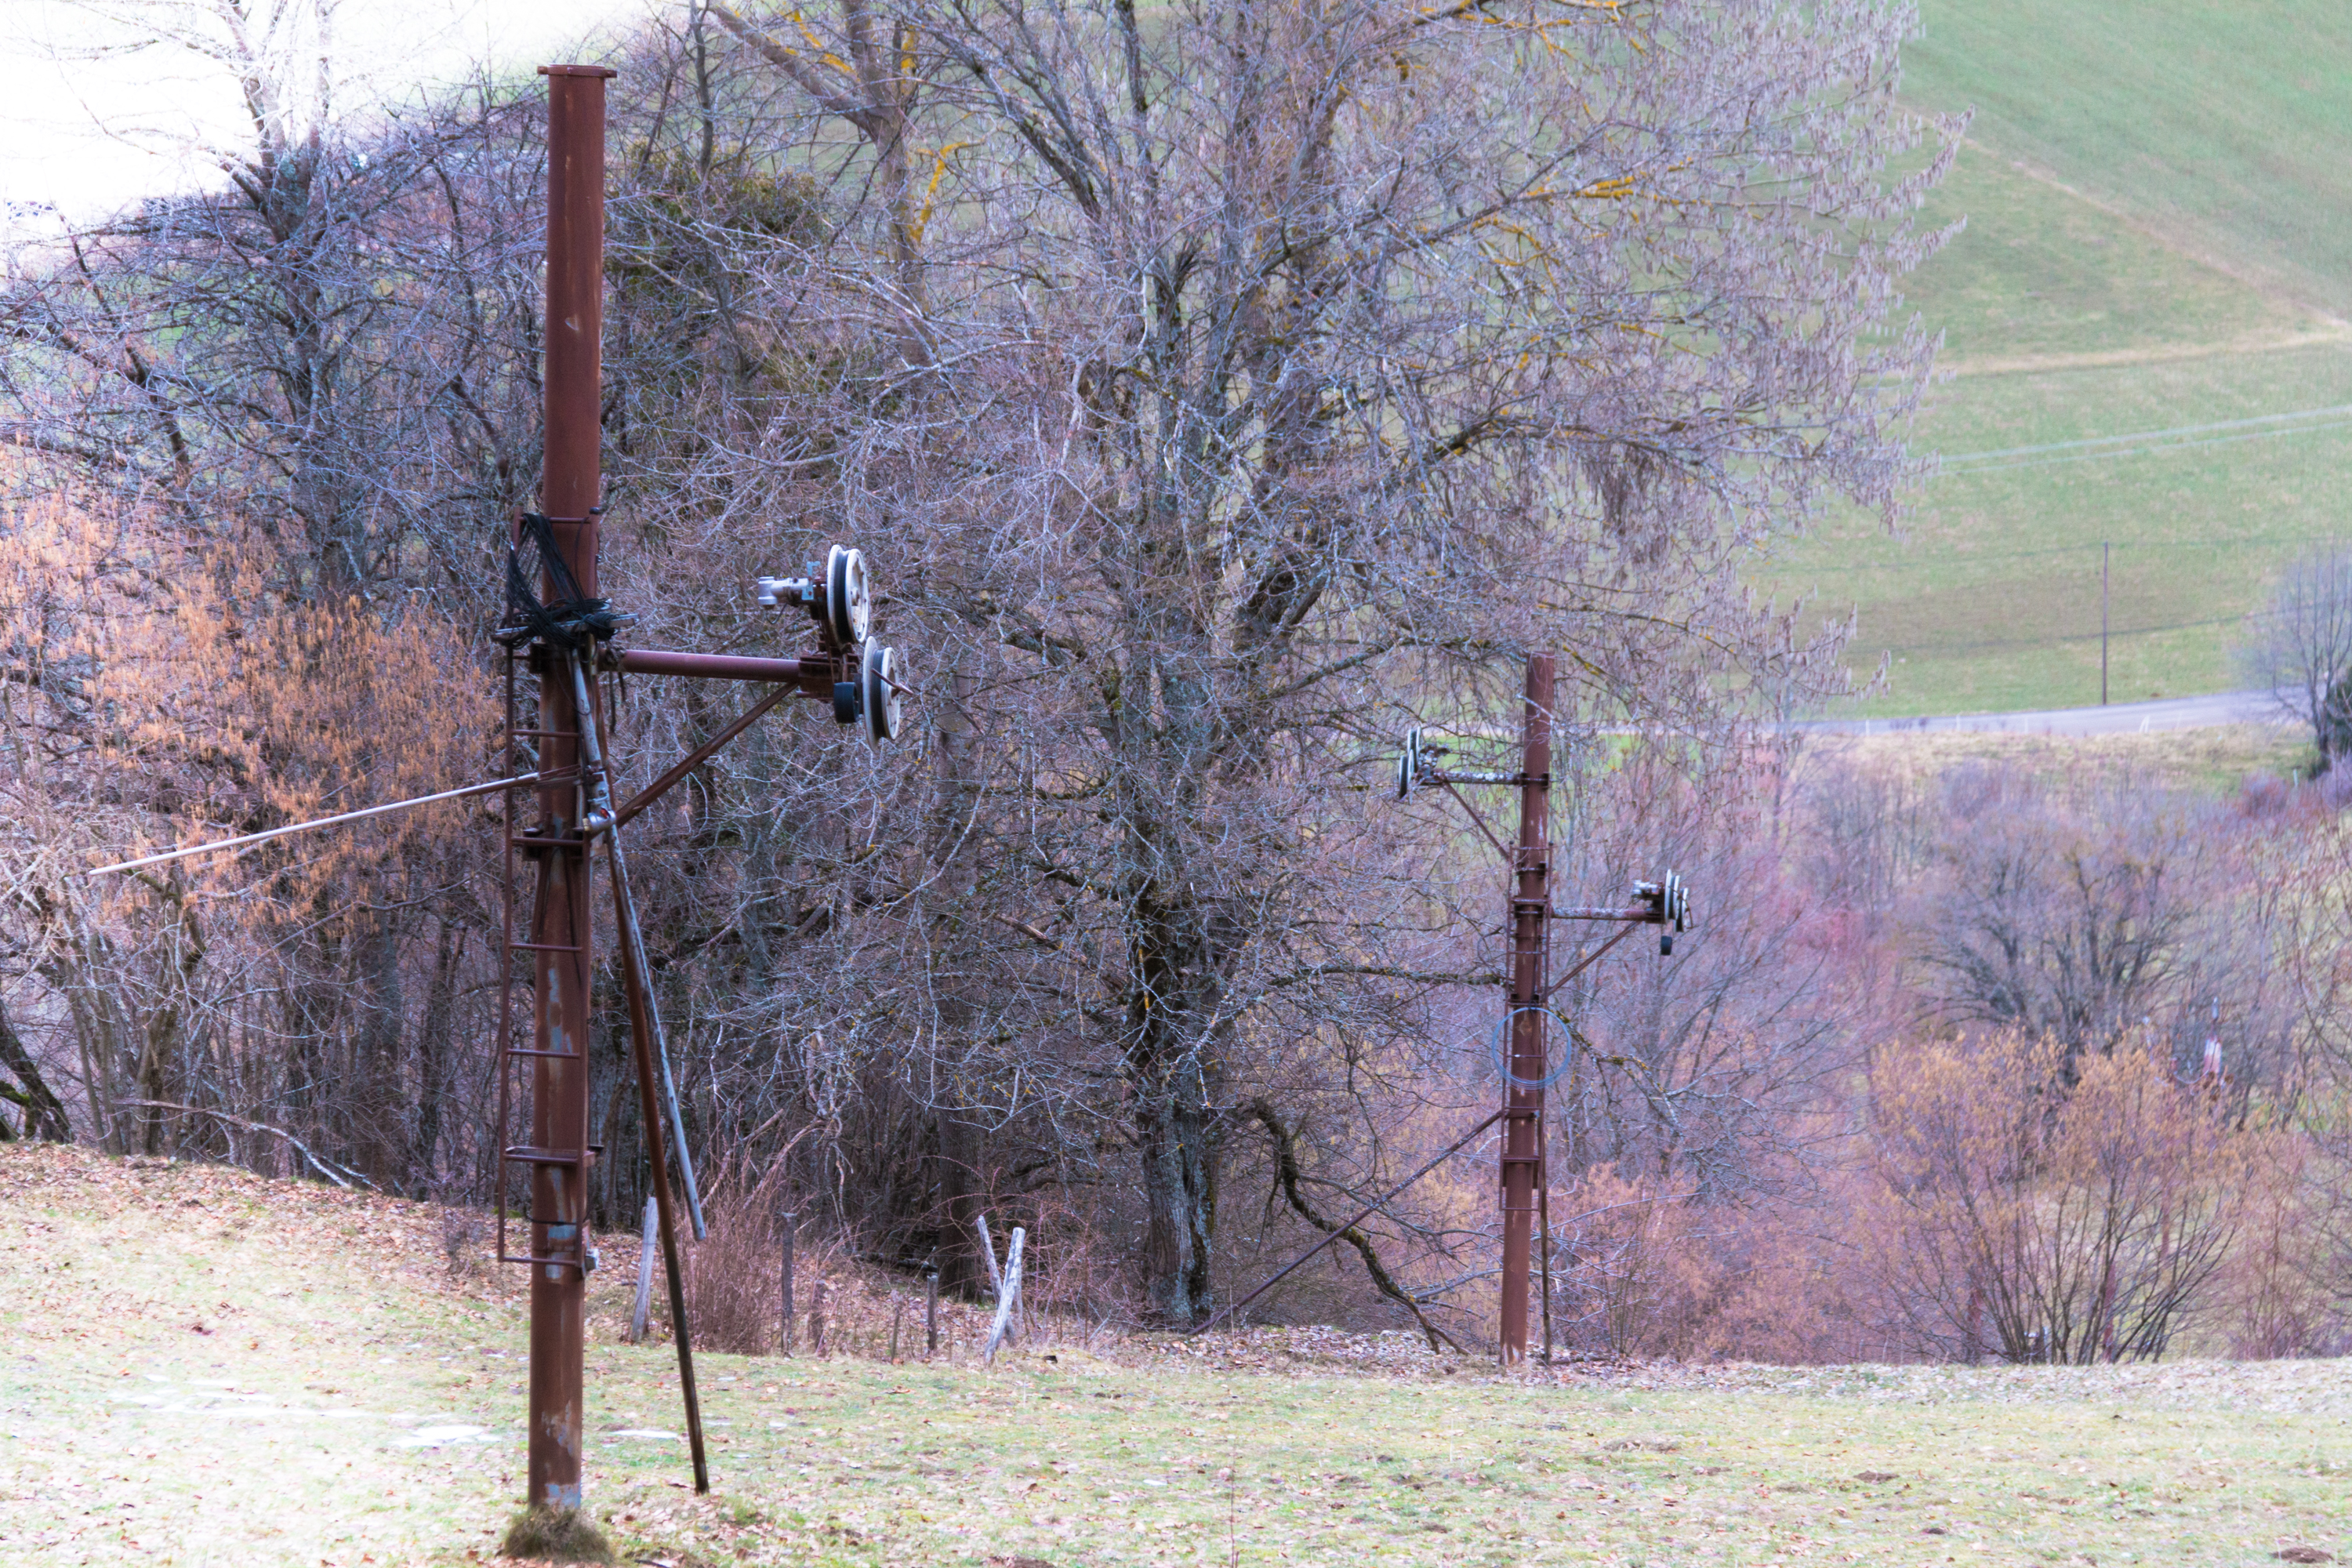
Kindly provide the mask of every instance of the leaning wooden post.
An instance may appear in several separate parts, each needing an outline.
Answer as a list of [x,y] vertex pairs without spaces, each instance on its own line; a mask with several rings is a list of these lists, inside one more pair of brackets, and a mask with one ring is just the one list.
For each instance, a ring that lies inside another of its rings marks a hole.
[[642,1342],[649,1331],[649,1319],[654,1270],[657,1254],[659,1229],[659,1211],[656,1200],[649,1194],[646,1202],[642,1225],[641,1252],[629,1338],[631,1343]]
[[938,1304],[939,1300],[939,1268],[934,1265],[926,1268],[924,1274],[927,1289],[926,1321],[927,1332],[927,1359],[937,1356],[939,1349]]
[[984,1350],[984,1355],[989,1361],[1010,1334],[1012,1319],[1019,1298],[1025,1229],[1016,1226],[1013,1231],[1002,1280],[994,1320]]
[[782,1214],[781,1235],[781,1291],[782,1353],[789,1357],[793,1352],[794,1326],[794,1279],[796,1237],[796,1214],[791,1210]]
[[975,1215],[975,1225],[992,1293],[1001,1295],[1003,1288],[1003,1278],[993,1247],[992,1238],[985,1214]]

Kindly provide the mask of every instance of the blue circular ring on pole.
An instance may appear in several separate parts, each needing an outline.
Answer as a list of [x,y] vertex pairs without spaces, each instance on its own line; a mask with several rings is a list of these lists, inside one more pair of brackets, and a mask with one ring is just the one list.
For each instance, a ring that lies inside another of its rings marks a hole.
[[[1496,1026],[1490,1045],[1490,1052],[1498,1072],[1509,1088],[1526,1090],[1545,1089],[1555,1084],[1568,1069],[1573,1055],[1574,1043],[1566,1022],[1555,1010],[1545,1005],[1528,1004],[1509,1009]],[[1562,1052],[1559,1063],[1539,1079],[1521,1079],[1511,1068],[1507,1039],[1512,1020],[1521,1013],[1535,1013],[1550,1017],[1568,1039],[1570,1049]]]

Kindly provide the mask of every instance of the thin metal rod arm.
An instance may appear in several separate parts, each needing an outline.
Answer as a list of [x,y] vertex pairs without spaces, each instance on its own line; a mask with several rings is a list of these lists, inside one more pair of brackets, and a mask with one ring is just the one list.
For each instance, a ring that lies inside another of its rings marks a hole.
[[[635,962],[626,962],[623,968],[648,1159],[659,1217],[659,1231],[697,1492],[709,1492],[709,1472],[678,1247],[675,1207],[669,1185],[653,1066],[651,1009],[643,974]],[[635,925],[616,833],[608,835],[616,918],[629,931]],[[625,952],[635,947],[625,936]]]
[[[627,889],[625,860],[617,840],[618,816],[610,810],[614,766],[604,750],[593,721],[584,722],[581,739],[585,766],[596,774],[592,811],[602,813],[601,829],[612,829],[612,864],[621,901],[618,919],[625,964],[631,969],[646,996],[652,1039],[676,1142],[676,1148],[696,1238],[704,1239],[708,1234],[684,1131],[681,1111],[657,1011],[652,1007],[650,969],[633,899]],[[593,713],[582,663],[575,658],[569,660],[577,707],[583,714]]]
[[794,694],[791,687],[782,687],[766,696],[709,742],[693,751],[621,805],[614,814],[614,826],[626,823],[706,761],[772,708]]
[[1286,1267],[1241,1298],[1226,1306],[1187,1333],[1202,1333],[1248,1304],[1360,1224],[1501,1119],[1505,1113],[1498,1109],[1380,1198],[1371,1203],[1341,1226],[1329,1232]]
[[1512,853],[1487,825],[1484,817],[1470,802],[1454,789],[1451,782],[1442,779],[1438,781],[1472,818],[1475,826],[1507,863],[1513,859]]
[[601,746],[601,741],[582,663],[577,655],[566,653],[565,658],[581,726],[576,738],[580,750],[580,771],[587,786],[583,794],[583,810],[578,831],[584,839],[613,826],[614,819],[611,804],[610,771]]
[[[675,1221],[652,1060],[656,1038],[647,968],[619,832],[616,826],[604,834],[612,878],[615,919],[621,939],[622,966],[647,1152],[656,1204],[697,1492],[707,1494],[710,1487]],[[583,728],[583,745],[592,755],[602,756],[594,731],[593,707],[585,698],[585,679],[576,658],[571,664]],[[674,1118],[677,1110],[674,1098],[669,1108]],[[609,789],[609,760],[605,787]]]
[[1591,921],[1620,921],[1642,923],[1663,923],[1656,910],[1647,905],[1622,909],[1591,907],[1555,908],[1552,912],[1554,919]]
[[1557,979],[1551,982],[1542,994],[1542,998],[1545,1003],[1565,984],[1596,963],[1622,941],[1637,928],[1633,924],[1627,924],[1612,934],[1598,948]]
[[83,871],[77,874],[89,877],[140,868],[199,854],[251,846],[283,837],[429,805],[538,783],[555,775],[531,773],[283,826],[236,837],[178,849]]

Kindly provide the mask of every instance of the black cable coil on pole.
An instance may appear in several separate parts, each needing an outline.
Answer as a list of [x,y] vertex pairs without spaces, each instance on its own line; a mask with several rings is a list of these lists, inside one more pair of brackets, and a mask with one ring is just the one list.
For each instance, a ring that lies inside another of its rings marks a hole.
[[[562,556],[552,531],[552,520],[539,513],[523,513],[520,540],[509,550],[505,616],[491,637],[510,649],[536,640],[560,650],[578,652],[610,639],[631,618],[614,611],[606,598],[586,596]],[[544,605],[539,598],[534,584],[542,574],[555,585],[557,598]],[[537,559],[534,570],[526,566],[522,551],[526,543]]]

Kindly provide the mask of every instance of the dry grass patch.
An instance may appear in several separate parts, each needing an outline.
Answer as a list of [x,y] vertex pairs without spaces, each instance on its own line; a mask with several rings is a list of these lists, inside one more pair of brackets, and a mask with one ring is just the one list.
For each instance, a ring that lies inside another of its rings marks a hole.
[[[1502,1380],[1482,1363],[1427,1356],[1404,1336],[1274,1329],[1192,1341],[1043,1342],[997,1363],[709,1356],[702,1368],[716,1490],[690,1492],[669,1347],[620,1342],[626,1269],[599,1275],[589,1357],[589,1512],[625,1563],[1131,1567],[1202,1563],[2270,1563],[2292,1549],[2346,1556],[2352,1370],[2338,1363],[2066,1369],[1632,1367]],[[358,1564],[489,1563],[520,1493],[523,1321],[519,1281],[449,1268],[436,1210],[200,1168],[136,1165],[64,1150],[0,1149],[0,1319],[13,1349],[0,1370],[0,1563]]]

